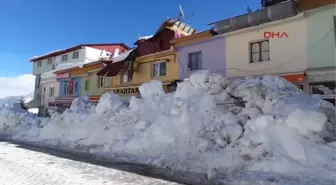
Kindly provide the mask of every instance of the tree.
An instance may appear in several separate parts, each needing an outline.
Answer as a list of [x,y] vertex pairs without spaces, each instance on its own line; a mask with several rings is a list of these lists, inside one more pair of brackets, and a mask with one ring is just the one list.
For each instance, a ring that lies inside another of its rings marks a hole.
[[28,110],[28,108],[25,104],[25,101],[23,97],[21,97],[19,101],[19,104],[22,109],[27,110]]

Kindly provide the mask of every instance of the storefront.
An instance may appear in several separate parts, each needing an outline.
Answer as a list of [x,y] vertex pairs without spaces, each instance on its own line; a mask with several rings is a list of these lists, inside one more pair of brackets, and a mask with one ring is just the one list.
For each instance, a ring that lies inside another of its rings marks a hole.
[[298,87],[299,89],[304,90],[304,87],[305,77],[304,73],[297,73],[295,74],[281,75],[281,77],[292,83]]
[[309,89],[311,94],[321,96],[321,98],[334,104],[335,106],[336,93],[336,89],[335,85],[336,81],[336,71],[335,67],[329,67],[331,68],[327,68],[311,69],[307,70],[306,73],[308,77]]

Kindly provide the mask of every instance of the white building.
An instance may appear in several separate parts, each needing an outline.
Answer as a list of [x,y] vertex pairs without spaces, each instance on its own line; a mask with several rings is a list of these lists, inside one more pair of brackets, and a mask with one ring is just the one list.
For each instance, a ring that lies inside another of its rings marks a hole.
[[56,70],[65,69],[65,68],[96,61],[102,57],[106,57],[113,56],[116,50],[119,50],[119,52],[124,52],[125,48],[129,48],[123,44],[119,43],[112,43],[110,44],[83,44],[68,48],[67,49],[59,50],[45,54],[41,56],[34,57],[30,60],[33,64],[33,73],[36,77],[35,84],[34,99],[34,103],[35,107],[40,107],[49,108],[48,102],[53,101],[58,95],[59,90],[59,86],[55,76],[53,73]]
[[299,13],[291,0],[286,2],[277,4],[257,11],[232,18],[215,23],[214,30],[225,38],[226,62],[226,73],[227,77],[232,77],[257,76],[270,74],[275,75],[279,75],[296,84],[301,88],[308,88],[304,73],[307,68],[307,57],[306,53],[307,45],[307,37],[306,22],[302,13]]

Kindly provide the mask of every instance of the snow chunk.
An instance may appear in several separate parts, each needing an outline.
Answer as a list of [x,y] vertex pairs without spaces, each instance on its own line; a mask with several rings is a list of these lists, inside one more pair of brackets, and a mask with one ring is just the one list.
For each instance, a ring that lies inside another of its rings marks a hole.
[[321,132],[323,129],[325,122],[326,124],[327,119],[326,115],[322,113],[314,111],[304,111],[299,109],[289,114],[286,123],[289,127],[298,129],[299,130],[301,134],[306,135],[310,134],[312,132]]
[[160,81],[156,80],[151,80],[150,82],[142,84],[139,88],[140,93],[142,97],[149,97],[157,95],[161,95],[164,94],[164,89],[163,91],[162,83]]
[[102,95],[95,109],[97,114],[102,115],[107,112],[110,111],[117,111],[123,104],[124,106],[124,101],[117,95],[113,93],[104,93],[106,94]]
[[197,71],[192,74],[191,73],[190,80],[191,84],[196,87],[204,87],[205,83],[209,81],[210,72],[206,70],[201,70]]

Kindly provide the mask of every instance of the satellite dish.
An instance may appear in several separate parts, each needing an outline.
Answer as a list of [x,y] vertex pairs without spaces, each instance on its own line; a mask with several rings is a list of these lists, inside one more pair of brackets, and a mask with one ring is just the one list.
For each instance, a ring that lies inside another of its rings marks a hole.
[[183,18],[185,17],[183,9],[181,5],[179,5],[179,20],[185,19]]

